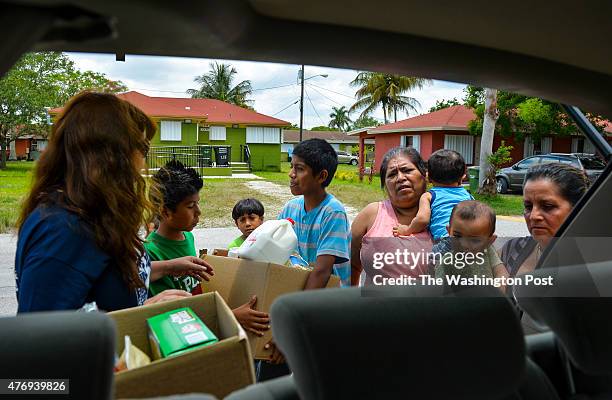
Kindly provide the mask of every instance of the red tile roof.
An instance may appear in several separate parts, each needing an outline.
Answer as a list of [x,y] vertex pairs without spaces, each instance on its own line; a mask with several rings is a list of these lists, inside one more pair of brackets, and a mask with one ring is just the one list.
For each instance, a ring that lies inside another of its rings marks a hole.
[[[210,124],[220,123],[247,124],[273,126],[289,126],[289,122],[278,119],[265,115],[218,100],[210,99],[177,98],[165,97],[153,97],[145,95],[135,91],[125,92],[117,96],[128,101],[139,108],[151,117],[164,118],[173,118],[206,119]],[[53,114],[57,114],[61,112],[61,107],[48,111]]]
[[[344,132],[336,131],[315,131],[303,130],[303,140],[311,139],[314,138],[323,139],[331,143],[359,143],[359,138],[355,136],[351,136]],[[283,143],[299,143],[299,130],[283,130]]]
[[468,122],[477,117],[471,109],[462,105],[457,105],[426,114],[420,115],[396,122],[380,126],[367,132],[373,134],[389,132],[399,132],[409,130],[413,131],[422,130],[429,130],[433,129],[438,130],[444,129],[449,130],[467,130]]

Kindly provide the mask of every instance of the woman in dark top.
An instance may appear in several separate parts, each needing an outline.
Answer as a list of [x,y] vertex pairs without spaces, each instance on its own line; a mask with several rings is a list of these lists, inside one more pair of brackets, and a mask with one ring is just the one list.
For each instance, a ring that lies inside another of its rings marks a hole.
[[31,191],[24,202],[19,221],[19,230],[15,266],[18,306],[18,312],[81,308],[85,303],[95,301],[100,309],[110,311],[191,295],[181,291],[167,291],[147,300],[147,289],[151,274],[151,262],[144,250],[139,231],[151,213],[152,207],[147,197],[145,181],[141,174],[150,140],[156,130],[156,124],[141,111],[129,103],[111,94],[85,92],[74,97],[54,124],[48,145],[37,162]]
[[580,198],[584,195],[589,185],[589,181],[586,175],[580,170],[566,164],[546,164],[532,169],[526,175],[523,193],[524,203],[524,215],[528,230],[531,236],[523,238],[516,238],[506,242],[501,251],[500,257],[507,269],[510,276],[533,271],[543,251]]

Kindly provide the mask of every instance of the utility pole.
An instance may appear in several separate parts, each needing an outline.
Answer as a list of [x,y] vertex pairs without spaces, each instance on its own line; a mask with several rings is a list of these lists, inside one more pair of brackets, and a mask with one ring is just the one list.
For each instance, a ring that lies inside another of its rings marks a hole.
[[302,64],[301,70],[299,74],[300,75],[301,83],[301,87],[300,108],[300,126],[299,141],[301,142],[303,139],[303,114],[304,92],[304,64]]

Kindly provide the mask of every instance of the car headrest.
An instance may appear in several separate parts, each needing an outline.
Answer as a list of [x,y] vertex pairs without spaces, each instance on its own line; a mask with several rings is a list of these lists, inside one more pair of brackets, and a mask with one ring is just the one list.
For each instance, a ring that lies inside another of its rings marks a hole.
[[291,368],[300,398],[308,399],[383,398],[429,398],[487,399],[509,393],[520,383],[525,367],[525,346],[520,323],[512,304],[494,287],[475,287],[468,296],[428,296],[424,288],[405,287],[391,295],[362,296],[361,288],[313,290],[281,296],[272,306],[271,313],[273,336]]
[[0,318],[0,377],[40,379],[69,379],[69,398],[95,399],[106,400],[112,398],[112,385],[115,344],[115,329],[113,321],[106,314],[95,312],[89,313],[71,312],[48,312],[21,314],[15,317]]
[[612,262],[604,262],[595,264],[554,268],[538,269],[531,274],[535,280],[552,278],[552,285],[542,286],[525,285],[515,286],[514,295],[521,308],[527,312],[535,321],[546,324],[555,334],[571,360],[578,369],[589,374],[612,374]]

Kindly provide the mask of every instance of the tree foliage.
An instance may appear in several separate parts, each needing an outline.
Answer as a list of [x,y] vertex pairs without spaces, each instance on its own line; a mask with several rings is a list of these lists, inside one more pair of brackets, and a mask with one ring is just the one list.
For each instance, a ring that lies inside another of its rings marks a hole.
[[252,93],[252,88],[250,80],[245,80],[233,86],[237,72],[235,68],[229,64],[222,64],[215,62],[210,62],[210,71],[205,74],[195,77],[193,81],[199,84],[199,89],[188,89],[187,92],[192,98],[200,98],[215,99],[227,102],[242,107],[252,109],[251,104],[254,102],[248,98]]
[[311,131],[340,131],[340,129],[333,127],[335,128],[332,128],[328,126],[323,125],[321,126],[316,126],[309,129]]
[[36,133],[45,135],[48,131],[46,108],[61,107],[74,95],[84,90],[91,90],[116,93],[126,91],[127,87],[122,82],[109,80],[104,74],[91,71],[80,71],[68,56],[59,52],[26,53],[0,81],[0,146],[2,153],[0,160],[0,167],[5,166],[5,150],[13,140],[26,134]]
[[[498,91],[497,106],[499,113],[499,117],[495,126],[495,132],[503,137],[514,137],[522,141],[527,135],[536,142],[546,135],[553,134],[563,136],[578,133],[578,129],[567,114],[563,110],[559,104],[540,99],[504,91]],[[482,131],[483,118],[485,109],[484,104],[484,89],[470,85],[465,90],[465,104],[469,107],[473,108],[477,118],[468,124],[469,131],[475,135],[480,135]],[[603,131],[603,117],[586,113],[587,117],[599,131]]]
[[504,141],[502,141],[499,147],[487,157],[489,167],[487,171],[485,171],[485,184],[478,193],[491,196],[497,195],[496,182],[496,174],[502,167],[504,165],[512,161],[511,152],[514,146],[506,145]]
[[357,101],[353,104],[349,110],[351,112],[361,110],[361,117],[369,115],[380,106],[383,110],[385,123],[388,122],[388,115],[393,113],[395,122],[397,119],[397,111],[416,112],[420,104],[415,98],[403,95],[413,89],[419,89],[431,83],[431,80],[422,78],[363,71],[358,73],[354,80],[350,82],[351,86],[357,88],[355,95]]
[[351,127],[352,121],[349,116],[349,112],[344,105],[339,108],[337,107],[332,107],[332,112],[329,116],[331,120],[328,125],[331,128],[336,128],[343,131],[349,131]]
[[459,101],[455,98],[447,100],[448,99],[438,100],[437,100],[435,105],[430,108],[429,111],[430,113],[450,107],[458,105],[460,105]]
[[361,116],[355,120],[351,128],[351,130],[359,129],[361,128],[376,127],[381,125],[381,124],[377,119],[367,115],[363,116]]

